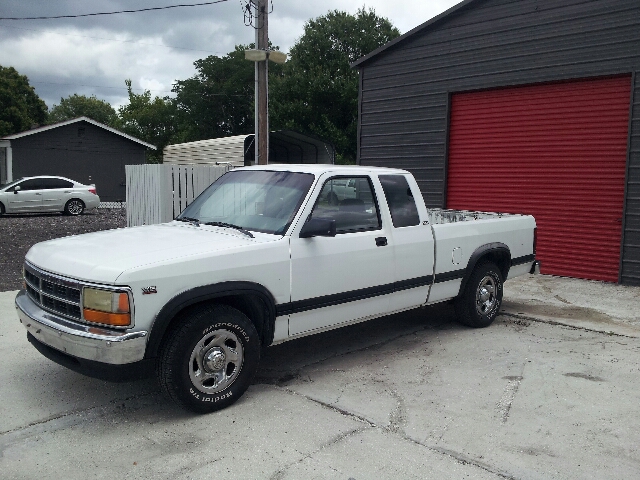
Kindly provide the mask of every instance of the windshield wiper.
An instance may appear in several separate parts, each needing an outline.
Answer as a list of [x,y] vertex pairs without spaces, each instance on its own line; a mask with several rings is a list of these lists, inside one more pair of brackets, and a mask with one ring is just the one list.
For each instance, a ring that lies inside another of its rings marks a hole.
[[195,218],[187,217],[179,217],[175,220],[186,222],[188,222],[195,226],[200,226],[200,222],[199,219]]
[[208,225],[222,227],[230,228],[235,229],[250,237],[250,238],[254,238],[253,234],[247,230],[242,227],[235,225],[223,222],[206,222],[203,224]]

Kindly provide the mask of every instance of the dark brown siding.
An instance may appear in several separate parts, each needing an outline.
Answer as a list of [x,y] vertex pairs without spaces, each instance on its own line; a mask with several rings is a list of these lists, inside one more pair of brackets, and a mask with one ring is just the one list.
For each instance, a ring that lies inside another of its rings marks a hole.
[[[417,32],[361,64],[361,100],[359,124],[359,163],[365,165],[390,166],[408,169],[415,175],[428,207],[445,207],[446,150],[448,131],[448,100],[453,93],[502,87],[591,78],[635,73],[640,65],[640,3],[636,0],[477,0],[467,4],[421,31]],[[622,248],[621,281],[630,284],[640,284],[640,120],[639,95],[635,93],[635,107],[632,112],[625,223]],[[639,88],[636,78],[634,92]]]
[[13,177],[40,175],[57,175],[66,177],[85,184],[95,183],[101,201],[125,201],[125,165],[145,163],[146,147],[109,131],[86,122],[78,122],[11,140],[13,155]]

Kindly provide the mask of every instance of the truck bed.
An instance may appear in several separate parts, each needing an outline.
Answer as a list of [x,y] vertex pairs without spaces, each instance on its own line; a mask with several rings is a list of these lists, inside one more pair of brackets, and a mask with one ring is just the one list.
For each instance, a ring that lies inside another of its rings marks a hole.
[[429,222],[433,225],[437,225],[462,222],[508,217],[519,217],[523,215],[516,214],[484,212],[461,210],[444,209],[433,208],[435,209],[427,209],[429,217]]

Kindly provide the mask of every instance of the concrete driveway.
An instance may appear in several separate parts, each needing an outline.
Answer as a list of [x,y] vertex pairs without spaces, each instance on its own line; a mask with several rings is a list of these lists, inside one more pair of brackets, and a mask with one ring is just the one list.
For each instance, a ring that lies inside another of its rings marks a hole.
[[391,316],[272,347],[263,361],[254,385],[233,407],[203,417],[183,412],[162,397],[153,381],[112,384],[80,376],[44,359],[29,343],[13,309],[14,292],[0,293],[0,352],[3,360],[0,372],[0,476],[4,479],[168,478],[189,479],[246,478],[298,479],[511,478],[541,479],[556,478],[640,478],[640,390],[637,383],[640,376],[640,289],[538,275],[506,283],[504,312],[489,329],[474,330],[457,325],[451,307],[442,305]]

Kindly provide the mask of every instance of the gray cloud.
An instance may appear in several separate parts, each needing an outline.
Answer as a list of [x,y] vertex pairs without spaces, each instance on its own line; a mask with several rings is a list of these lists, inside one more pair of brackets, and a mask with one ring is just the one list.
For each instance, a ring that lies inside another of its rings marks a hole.
[[[223,55],[232,50],[235,45],[252,43],[254,39],[253,28],[245,26],[239,0],[230,0],[221,4],[139,13],[69,19],[14,21],[0,20],[0,65],[13,67],[28,77],[39,95],[51,107],[73,93],[95,95],[117,107],[128,102],[124,80],[130,78],[136,91],[151,90],[153,95],[168,96],[174,81],[191,77],[195,73],[193,62],[210,54]],[[273,0],[274,9],[270,17],[270,40],[286,52],[302,34],[304,22],[335,9],[353,13],[363,6],[362,0],[326,0],[322,2],[301,2],[297,0]],[[2,0],[0,4],[0,17],[20,17],[77,14],[155,7],[190,2],[171,0],[140,0],[133,2],[123,0],[93,1],[68,0],[46,1]],[[403,33],[454,5],[459,0],[407,0],[400,5],[386,0],[369,0],[365,8],[374,8],[379,15],[387,17]]]

